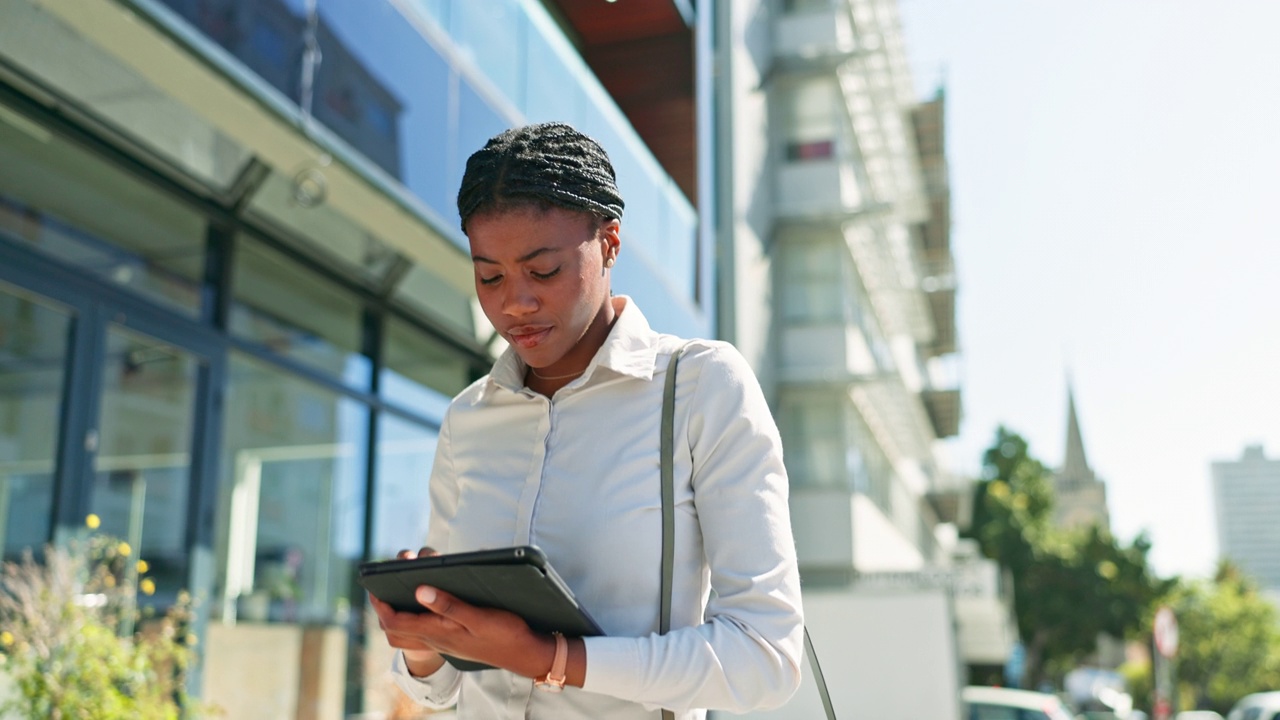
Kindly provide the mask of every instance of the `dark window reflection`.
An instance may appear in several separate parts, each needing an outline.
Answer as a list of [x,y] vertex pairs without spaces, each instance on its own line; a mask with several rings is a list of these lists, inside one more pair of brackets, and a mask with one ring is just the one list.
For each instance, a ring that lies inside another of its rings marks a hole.
[[338,36],[322,12],[310,23],[305,5],[277,0],[161,0],[165,4],[245,64],[252,71],[302,108],[309,108],[316,119],[396,179],[401,177],[399,127],[403,106],[381,77],[373,73]]

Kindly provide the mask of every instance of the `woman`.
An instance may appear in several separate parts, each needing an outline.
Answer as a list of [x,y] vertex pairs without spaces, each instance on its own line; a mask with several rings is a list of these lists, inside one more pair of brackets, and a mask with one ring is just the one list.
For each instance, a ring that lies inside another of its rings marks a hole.
[[[513,613],[474,607],[433,588],[419,587],[416,597],[430,613],[399,613],[371,598],[389,642],[399,650],[393,670],[400,687],[421,704],[442,708],[457,702],[459,718],[652,718],[661,707],[698,719],[710,708],[742,712],[781,705],[798,687],[803,636],[798,576],[787,506],[787,482],[778,434],[758,383],[741,355],[726,342],[690,341],[678,367],[675,425],[676,533],[671,632],[658,635],[661,549],[660,421],[663,383],[672,352],[687,341],[652,331],[634,301],[610,293],[610,270],[618,258],[623,205],[607,155],[597,143],[565,124],[549,123],[505,131],[469,158],[457,202],[473,258],[478,299],[489,320],[509,345],[489,374],[459,394],[446,413],[430,478],[431,512],[427,552],[449,553],[527,544],[538,545],[607,636],[568,639],[535,632]],[[440,653],[487,663],[497,670],[463,673],[444,662]]]

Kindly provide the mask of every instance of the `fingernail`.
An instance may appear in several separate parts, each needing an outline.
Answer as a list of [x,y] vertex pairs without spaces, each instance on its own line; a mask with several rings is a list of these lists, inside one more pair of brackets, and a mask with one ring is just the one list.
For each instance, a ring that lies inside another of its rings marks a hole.
[[437,591],[432,587],[423,585],[418,587],[415,594],[418,601],[425,605],[434,603],[437,597]]

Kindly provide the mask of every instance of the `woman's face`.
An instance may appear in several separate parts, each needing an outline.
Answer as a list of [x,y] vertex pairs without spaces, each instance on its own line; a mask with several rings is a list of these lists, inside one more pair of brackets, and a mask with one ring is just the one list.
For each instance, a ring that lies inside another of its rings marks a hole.
[[584,369],[606,337],[613,317],[606,260],[612,261],[619,248],[619,223],[615,219],[600,225],[592,215],[553,207],[516,209],[474,216],[467,223],[478,297],[486,317],[526,364],[547,376]]

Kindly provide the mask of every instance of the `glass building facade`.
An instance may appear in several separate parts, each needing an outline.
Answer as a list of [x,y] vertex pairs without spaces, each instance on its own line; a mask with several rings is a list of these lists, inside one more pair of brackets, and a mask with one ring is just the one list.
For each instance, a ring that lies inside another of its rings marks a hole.
[[0,552],[6,560],[80,532],[88,515],[138,548],[157,590],[147,601],[162,608],[186,589],[199,599],[200,666],[192,684],[198,695],[236,718],[382,717],[394,711],[395,696],[384,676],[389,657],[353,578],[357,563],[420,545],[426,536],[428,478],[438,427],[450,397],[488,370],[497,348],[474,300],[470,264],[452,200],[468,154],[506,126],[553,119],[568,121],[600,140],[614,159],[627,206],[623,235],[630,258],[614,272],[615,291],[635,297],[658,330],[688,335],[711,335],[710,260],[703,219],[584,61],[554,4],[517,0],[16,0],[0,4]]

